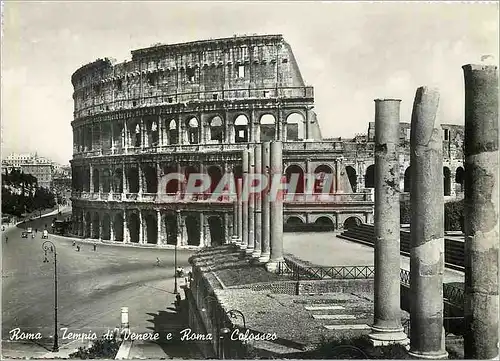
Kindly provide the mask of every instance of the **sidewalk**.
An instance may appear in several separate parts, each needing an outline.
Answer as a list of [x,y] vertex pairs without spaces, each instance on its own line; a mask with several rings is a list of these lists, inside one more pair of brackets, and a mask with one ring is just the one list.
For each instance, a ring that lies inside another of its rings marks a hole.
[[30,341],[18,341],[2,340],[1,345],[2,351],[1,355],[2,359],[44,359],[69,358],[69,355],[77,351],[79,347],[88,347],[88,341],[75,340],[65,344],[60,345],[59,352],[51,352],[52,343],[48,344],[45,342],[44,344],[40,344]]

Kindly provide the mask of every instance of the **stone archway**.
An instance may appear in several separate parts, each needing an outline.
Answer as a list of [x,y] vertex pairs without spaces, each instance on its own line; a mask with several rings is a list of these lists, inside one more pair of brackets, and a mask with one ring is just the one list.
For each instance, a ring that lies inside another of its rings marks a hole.
[[148,164],[145,164],[143,168],[144,177],[146,185],[146,193],[157,193],[158,185],[157,171],[156,171],[155,167],[152,166]]
[[407,167],[404,173],[404,192],[410,192],[411,190],[411,171],[410,167]]
[[459,192],[463,192],[464,190],[464,179],[465,173],[464,168],[460,166],[456,169],[455,178],[455,182],[457,185],[457,191]]
[[208,222],[211,241],[211,246],[219,246],[223,244],[224,242],[224,227],[221,216],[211,216],[209,217],[208,218]]
[[323,216],[317,218],[314,224],[317,231],[324,232],[334,231],[335,230],[335,226],[333,222],[330,218]]
[[305,230],[306,226],[306,225],[300,217],[293,216],[289,216],[291,217],[288,217],[284,225],[284,232],[297,232]]
[[185,219],[185,225],[187,232],[187,238],[188,236],[187,243],[188,245],[197,246],[199,246],[200,240],[200,221],[199,216],[191,215],[187,215]]
[[106,213],[103,215],[102,222],[102,233],[101,238],[104,240],[111,240],[111,224],[110,217],[108,213]]
[[366,168],[365,179],[365,188],[374,188],[375,186],[375,166],[372,164]]
[[130,242],[133,243],[139,243],[140,237],[140,221],[139,216],[136,212],[133,212],[129,213],[128,218],[129,218],[127,223],[130,236]]
[[96,211],[93,215],[92,220],[92,236],[91,238],[95,239],[99,239],[100,237],[100,220],[99,215]]
[[444,196],[450,196],[451,194],[451,173],[449,168],[447,167],[443,167],[443,174],[444,192]]
[[164,168],[164,175],[169,177],[170,178],[166,184],[165,187],[165,192],[168,194],[174,194],[178,192],[180,188],[180,180],[175,177],[173,177],[173,175],[177,173],[177,167],[175,166],[168,166]]
[[199,142],[199,124],[198,120],[194,117],[192,117],[186,122],[187,128],[187,140],[189,144],[198,144]]
[[248,142],[248,119],[244,114],[240,114],[235,120],[234,123],[234,127],[235,137],[234,142],[237,143],[243,143]]
[[106,168],[103,171],[103,177],[102,182],[103,186],[102,191],[103,189],[103,193],[110,193],[111,191],[111,173],[110,169]]
[[286,119],[286,141],[297,141],[305,139],[304,116],[300,113],[290,113]]
[[152,244],[157,244],[158,242],[158,236],[157,219],[156,215],[154,215],[150,213],[146,213],[144,216],[144,225],[146,228],[146,233],[145,231],[146,238],[145,243]]
[[178,231],[176,214],[171,214],[167,213],[164,218],[165,227],[165,231],[167,244],[172,245],[176,245],[177,243],[177,239]]
[[122,214],[118,213],[119,214],[115,214],[113,222],[114,236],[114,241],[121,241],[121,243],[124,239],[124,220]]
[[100,185],[100,174],[99,169],[95,168],[93,170],[93,185],[92,183],[93,188],[93,192],[96,193],[100,191],[99,189]]
[[138,168],[134,167],[130,167],[127,172],[128,183],[129,185],[128,189],[129,193],[138,193],[139,191],[139,173]]
[[116,168],[113,175],[113,192],[116,193],[123,193],[123,178],[122,169],[120,168]]
[[212,142],[218,143],[222,143],[224,138],[224,131],[222,119],[218,116],[216,116],[211,119],[209,127],[209,135],[208,139]]
[[268,141],[272,141],[276,139],[275,135],[276,123],[276,118],[271,114],[263,114],[260,120],[260,141],[263,142]]
[[[287,167],[285,171],[287,184],[290,185],[296,185],[294,189],[288,189],[287,193],[303,194],[305,186],[304,178],[304,173],[303,169],[299,166],[294,164]],[[295,181],[296,178],[296,183]]]
[[222,178],[222,173],[221,169],[217,166],[209,166],[207,170],[208,175],[210,178],[211,185],[210,183],[209,193],[212,194],[216,189]]
[[332,168],[329,166],[324,164],[317,167],[314,171],[316,177],[314,187],[314,193],[333,193],[334,185],[334,177]]
[[347,230],[349,230],[358,226],[363,223],[361,221],[358,217],[350,217],[346,219],[343,225],[343,228]]
[[92,221],[91,217],[90,212],[87,212],[85,216],[85,223],[84,238],[91,238],[92,234],[91,235],[92,225]]
[[357,174],[355,168],[351,166],[347,166],[345,167],[346,171],[352,191],[355,192],[357,191]]

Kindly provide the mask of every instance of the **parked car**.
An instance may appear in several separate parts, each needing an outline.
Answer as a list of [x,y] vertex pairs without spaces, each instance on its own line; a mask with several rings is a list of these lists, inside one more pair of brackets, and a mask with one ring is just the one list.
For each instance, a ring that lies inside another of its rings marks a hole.
[[21,237],[24,238],[28,238],[28,233],[26,232],[22,232]]

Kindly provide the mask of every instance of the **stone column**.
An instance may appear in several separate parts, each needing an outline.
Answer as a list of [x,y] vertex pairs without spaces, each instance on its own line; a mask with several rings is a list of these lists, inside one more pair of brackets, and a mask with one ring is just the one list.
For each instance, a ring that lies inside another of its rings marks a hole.
[[140,163],[137,163],[138,171],[138,177],[139,189],[138,193],[139,195],[139,199],[142,195],[143,191],[143,171]]
[[98,225],[98,229],[99,233],[98,240],[102,240],[103,227],[103,223],[101,218],[99,216]]
[[[248,202],[248,245],[246,249],[246,254],[249,255],[253,253],[255,246],[254,229],[255,225],[254,202],[254,194],[246,191]],[[255,166],[254,149],[255,148],[251,147],[248,152],[249,165],[248,170],[248,177],[247,186],[250,191],[251,185],[253,175],[255,172]]]
[[230,220],[229,215],[228,213],[224,213],[224,217],[223,221],[224,225],[224,230],[223,235],[224,233],[224,239],[223,244],[229,244],[231,239],[232,232],[232,228]]
[[204,230],[205,242],[206,246],[208,246],[208,247],[212,245],[211,242],[211,235],[209,223],[209,217],[205,217],[203,225]]
[[270,169],[271,173],[271,191],[269,200],[270,206],[270,227],[271,231],[270,236],[270,260],[266,264],[266,269],[271,272],[277,272],[279,271],[284,260],[283,255],[283,192],[281,183],[283,174],[282,141],[273,141],[271,144],[271,149],[270,153],[271,159],[271,165]]
[[111,153],[114,154],[115,145],[114,138],[114,124],[113,122],[109,122],[110,126],[110,130],[111,144]]
[[162,190],[160,189],[161,185],[161,178],[162,170],[161,165],[160,163],[156,163],[157,182],[157,193],[158,195],[165,192],[165,190]]
[[[254,250],[252,254],[252,258],[259,258],[261,254],[262,228],[262,192],[260,192],[254,196],[254,218],[255,216],[254,225],[254,235],[255,241],[254,246]],[[255,174],[262,175],[262,144],[257,144],[254,148],[254,152]]]
[[160,211],[158,210],[156,211],[157,217],[157,245],[161,245],[165,243],[162,240],[162,216]]
[[176,214],[177,234],[177,246],[181,246],[182,244],[182,240],[183,226],[182,218],[180,210],[176,210]]
[[143,244],[144,242],[144,224],[143,216],[141,211],[139,211],[139,218],[138,216],[139,222],[139,238],[138,242],[139,244]]
[[262,195],[262,217],[261,244],[261,254],[259,258],[259,262],[265,263],[269,261],[270,255],[270,210],[269,199],[270,160],[270,142],[263,142],[261,151],[262,155],[262,173],[267,177],[268,181],[268,186],[263,190]]
[[[377,99],[375,103],[375,242],[374,264],[375,268],[374,293],[374,321],[370,338],[375,346],[381,346],[396,342],[407,344],[408,340],[404,332],[401,322],[400,293],[400,232],[399,167],[399,161],[398,148],[399,144],[400,100],[392,99],[383,100]],[[338,177],[339,162],[336,160],[336,177]]]
[[205,234],[206,229],[205,224],[205,218],[203,213],[201,212],[200,211],[199,218],[199,223],[200,227],[199,230],[200,238],[199,243],[199,247],[203,247],[208,245],[208,243],[205,243],[205,239],[206,233]]
[[128,227],[127,218],[127,214],[125,210],[123,213],[123,242],[125,243],[129,243],[130,241],[130,232]]
[[248,199],[248,188],[247,184],[248,180],[249,160],[249,152],[245,149],[242,153],[242,160],[243,182],[243,191],[241,195],[243,208],[242,211],[242,241],[240,247],[242,249],[246,249],[248,246],[248,208],[249,204]]
[[110,226],[109,224],[110,230],[110,239],[111,241],[115,241],[114,223],[114,215],[113,213],[110,217]]
[[465,306],[464,313],[466,325],[466,333],[464,339],[465,359],[498,359],[499,351],[498,347],[499,279],[498,267],[499,247],[498,237],[499,233],[499,190],[498,127],[498,71],[496,66],[478,65],[467,65],[463,66],[465,81],[465,191],[464,195],[465,241]]
[[237,235],[236,244],[239,244],[238,245],[242,242],[243,234],[243,206],[242,197],[243,181],[241,178],[237,180],[237,208],[238,206],[237,215]]
[[90,193],[93,193],[94,191],[93,174],[93,168],[92,164],[89,164],[90,179],[90,183],[89,188]]
[[[124,194],[128,192],[128,187],[126,175],[126,168],[125,163],[122,163],[122,194]],[[122,195],[122,199],[124,198]]]
[[411,157],[411,190],[410,195],[411,205],[410,288],[411,301],[410,312],[411,331],[410,338],[410,355],[417,358],[436,359],[447,358],[445,347],[445,334],[443,326],[443,284],[444,262],[444,216],[442,144],[442,136],[440,125],[435,121],[439,102],[439,94],[436,90],[422,87],[417,89],[412,113],[410,151]]

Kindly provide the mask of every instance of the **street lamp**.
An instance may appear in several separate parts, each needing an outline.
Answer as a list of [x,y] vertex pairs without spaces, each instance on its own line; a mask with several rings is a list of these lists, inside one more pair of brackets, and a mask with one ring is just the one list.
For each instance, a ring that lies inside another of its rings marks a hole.
[[174,248],[174,294],[178,294],[177,283],[177,243],[175,243]]
[[[238,317],[238,315],[242,317],[243,325],[244,329],[246,329],[246,323],[244,314],[240,311],[235,309],[231,309],[231,310],[226,311],[226,315],[233,319]],[[231,331],[231,329],[227,327],[224,327],[220,329],[220,333],[222,334],[221,338],[222,338],[224,342],[226,337]],[[225,359],[225,346],[223,343],[222,348],[222,359]]]
[[43,263],[50,263],[47,257],[47,253],[50,252],[54,257],[54,339],[53,352],[59,352],[58,337],[58,321],[57,317],[58,313],[57,303],[58,299],[57,292],[57,258],[56,247],[52,242],[47,240],[47,241],[43,242],[42,247],[43,252],[44,250],[44,258]]

